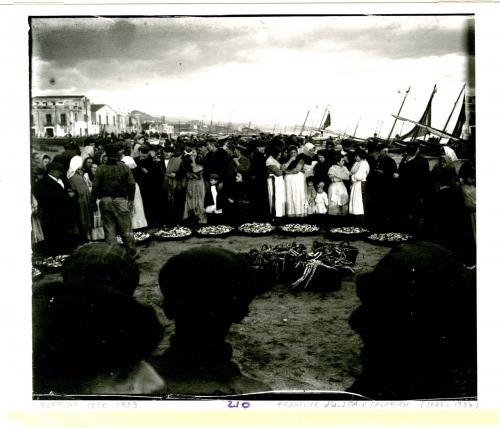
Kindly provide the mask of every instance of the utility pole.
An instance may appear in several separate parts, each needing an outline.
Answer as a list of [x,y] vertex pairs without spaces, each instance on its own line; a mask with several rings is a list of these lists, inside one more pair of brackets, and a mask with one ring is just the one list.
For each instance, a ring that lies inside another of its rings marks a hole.
[[[409,92],[411,88],[411,86],[410,85],[408,89],[406,92],[401,105],[398,111],[397,116],[399,116],[401,112],[406,99]],[[387,140],[390,140],[391,136],[397,121],[396,117],[392,126],[389,134],[387,138]]]

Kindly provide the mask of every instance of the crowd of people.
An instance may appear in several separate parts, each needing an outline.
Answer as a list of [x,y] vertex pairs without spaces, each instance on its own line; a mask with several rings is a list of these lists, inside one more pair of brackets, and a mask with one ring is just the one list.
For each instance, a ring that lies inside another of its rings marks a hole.
[[[247,376],[232,359],[232,346],[225,340],[231,325],[244,319],[258,288],[249,265],[239,254],[218,247],[201,246],[180,253],[165,261],[158,274],[159,291],[163,298],[161,306],[165,316],[175,324],[175,333],[169,336],[169,346],[158,348],[164,332],[153,308],[135,301],[134,294],[140,279],[138,265],[124,248],[103,243],[89,243],[78,248],[63,264],[62,281],[37,282],[33,286],[33,397],[40,399],[74,396],[139,397],[170,398],[195,397],[229,397],[241,394],[260,393],[249,398],[277,399],[267,381]],[[365,342],[362,354],[363,370],[346,393],[330,393],[329,399],[373,399],[386,400],[472,397],[476,395],[475,366],[475,282],[467,279],[467,272],[447,250],[435,243],[419,242],[404,245],[390,252],[372,272],[359,278],[358,294],[362,303],[351,315],[350,324]]]
[[123,235],[131,254],[135,252],[130,231],[140,229],[184,224],[191,225],[211,223],[239,224],[250,221],[275,221],[308,218],[315,223],[337,225],[363,225],[375,230],[408,231],[447,245],[472,247],[475,236],[475,169],[471,160],[458,168],[458,160],[452,149],[444,145],[438,164],[431,169],[427,158],[422,155],[418,143],[405,145],[399,166],[386,145],[374,142],[346,148],[332,139],[327,140],[322,150],[312,140],[293,135],[289,136],[263,134],[252,138],[231,136],[218,140],[212,137],[179,137],[174,141],[167,138],[151,145],[143,135],[130,139],[116,138],[111,142],[88,139],[83,146],[68,143],[64,152],[51,158],[47,155],[33,160],[32,204],[33,243],[45,241],[43,246],[49,254],[61,253],[67,243],[103,239],[113,242],[117,233]]

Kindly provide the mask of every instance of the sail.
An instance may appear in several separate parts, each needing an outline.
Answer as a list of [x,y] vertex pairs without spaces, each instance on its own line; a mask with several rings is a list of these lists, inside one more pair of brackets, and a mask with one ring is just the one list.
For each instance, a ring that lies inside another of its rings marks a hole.
[[321,129],[325,129],[331,126],[331,116],[329,111],[328,114],[321,128]]
[[[400,136],[400,139],[403,140],[409,138],[413,141],[419,137],[427,136],[431,132],[425,127],[431,127],[431,111],[432,101],[435,94],[437,90],[435,84],[433,90],[433,91],[428,102],[425,110],[421,118],[410,131],[405,134]],[[418,124],[425,125],[423,126],[418,126]]]
[[442,138],[447,138],[453,140],[458,140],[459,138],[445,132],[432,127],[400,116],[392,115],[394,117],[399,120],[404,121],[411,123],[413,123],[416,127],[420,128],[425,131],[422,135],[431,134],[438,136]]
[[463,125],[464,125],[466,121],[465,102],[465,96],[464,98],[460,112],[455,126],[453,130],[452,135],[457,138],[460,138],[462,133]]

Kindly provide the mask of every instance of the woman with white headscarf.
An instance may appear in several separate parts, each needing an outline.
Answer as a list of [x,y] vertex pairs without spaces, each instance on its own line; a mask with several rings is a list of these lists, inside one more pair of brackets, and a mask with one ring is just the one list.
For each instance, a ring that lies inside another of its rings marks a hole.
[[73,199],[75,203],[75,220],[78,227],[78,234],[80,238],[80,241],[85,242],[90,238],[91,231],[93,227],[93,215],[91,207],[91,198],[88,186],[84,178],[82,169],[83,161],[81,156],[74,156],[71,160],[67,173],[67,177],[72,190],[74,194]]
[[[136,182],[135,189],[134,203],[132,213],[132,230],[144,228],[148,226],[144,211],[143,202],[139,186]],[[131,156],[125,156],[120,160],[124,163],[133,171],[138,166],[134,160]]]

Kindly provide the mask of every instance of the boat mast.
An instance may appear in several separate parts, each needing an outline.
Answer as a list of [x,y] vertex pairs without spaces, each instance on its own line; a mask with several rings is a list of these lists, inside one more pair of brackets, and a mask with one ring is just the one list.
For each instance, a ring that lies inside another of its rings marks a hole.
[[305,127],[309,114],[310,111],[308,109],[306,116],[306,117],[302,126],[299,136],[301,136],[305,128]]
[[[402,110],[404,104],[406,100],[408,94],[411,88],[411,86],[410,85],[408,89],[406,92],[400,107],[398,112],[397,115],[398,116],[399,116]],[[387,140],[390,140],[393,131],[397,121],[397,119],[395,119],[390,131],[389,136],[388,134]]]
[[[455,110],[456,106],[460,99],[463,92],[464,92],[465,88],[465,84],[464,84],[454,104],[451,112],[444,126],[443,131],[444,132],[446,132],[446,129],[453,114]],[[441,139],[443,137],[440,137],[440,141]]]

